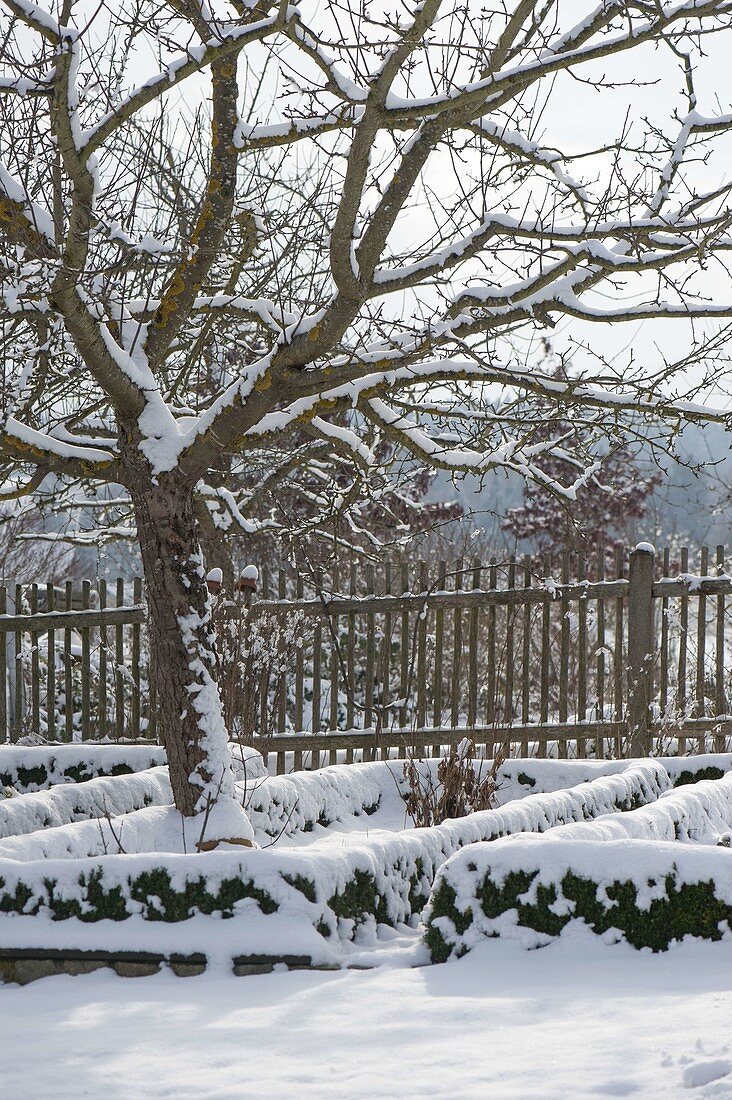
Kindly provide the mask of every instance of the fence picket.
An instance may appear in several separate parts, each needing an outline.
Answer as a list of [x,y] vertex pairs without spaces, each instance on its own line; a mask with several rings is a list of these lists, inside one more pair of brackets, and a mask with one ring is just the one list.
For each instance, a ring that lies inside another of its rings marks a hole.
[[[530,672],[531,650],[531,604],[527,602],[524,606],[522,630],[521,695],[521,721],[526,726],[530,719],[530,695],[531,681]],[[525,555],[523,561],[523,572],[524,588],[529,589],[532,585],[532,577],[530,557]],[[529,751],[528,740],[524,739],[521,744],[521,754],[526,757]]]
[[[125,694],[124,661],[124,639],[123,628],[121,624],[115,627],[115,736],[118,741],[124,737]],[[118,578],[116,586],[116,604],[118,608],[124,606],[124,582],[123,578]]]
[[[90,720],[90,629],[87,625],[81,628],[81,638],[82,642],[81,651],[81,732],[82,740],[87,740],[91,737]],[[90,581],[85,579],[82,583],[82,610],[88,610],[90,606]]]
[[[486,704],[485,717],[486,725],[489,729],[497,724],[497,716],[496,695],[497,687],[496,664],[496,627],[497,623],[496,604],[492,602],[488,604],[487,615],[486,672]],[[497,585],[497,563],[495,558],[491,558],[489,570],[489,592],[495,592]],[[493,757],[495,750],[495,742],[492,735],[486,746],[486,753],[488,757]]]
[[[73,669],[72,634],[70,629],[64,629],[64,684],[65,740],[69,742],[73,740]],[[73,604],[73,582],[67,581],[65,585],[65,607],[67,612],[71,611]]]
[[[659,696],[660,712],[662,717],[666,717],[668,708],[669,654],[669,596],[662,596],[660,615],[661,616],[660,629],[661,640],[660,647],[660,675]],[[669,575],[670,561],[670,550],[666,548],[663,555],[662,573],[665,578]]]
[[[442,726],[442,713],[444,642],[444,610],[439,606],[435,612],[433,691],[433,708],[432,723],[433,727],[438,728]],[[440,592],[446,590],[447,564],[444,560],[439,562],[437,588]]]
[[[56,705],[55,707],[56,692],[55,643],[55,628],[50,627],[47,632],[47,641],[46,654],[47,658],[46,679],[46,738],[53,741],[55,734]],[[55,609],[55,588],[49,581],[46,585],[46,611],[52,613]],[[4,725],[0,722],[0,730],[4,730]],[[0,662],[0,667],[5,668],[4,662]]]
[[[451,679],[451,723],[453,727],[459,726],[460,702],[460,690],[461,686],[460,675],[462,652],[462,613],[460,607],[455,607],[453,615],[453,645]],[[454,587],[456,592],[463,588],[463,562],[461,558],[457,563],[454,583]]]
[[[605,601],[598,598],[596,611],[597,619],[596,680],[596,718],[602,724],[605,719],[605,684],[606,662],[605,609]],[[597,582],[602,583],[605,578],[605,547],[599,547],[597,554]],[[604,738],[601,732],[595,740],[595,757],[601,759],[604,755]]]
[[[577,722],[585,722],[587,713],[587,596],[578,600],[577,658]],[[581,585],[586,579],[586,562],[584,554],[580,553],[577,560],[577,580]],[[582,757],[586,756],[586,746],[584,740],[579,740],[577,744],[577,756]]]
[[[31,711],[32,731],[35,736],[40,736],[40,667],[39,644],[39,633],[32,629],[30,633],[31,655]],[[38,601],[38,584],[34,582],[31,586],[30,603],[30,615],[37,615],[39,610]]]
[[[390,712],[387,708],[389,703],[392,633],[392,617],[391,612],[387,610],[384,616],[384,626],[382,642],[381,670],[380,674],[381,688],[379,703],[379,714],[378,731],[382,739],[387,735],[390,722]],[[392,593],[392,585],[391,564],[387,561],[384,568],[384,595],[389,597]],[[388,759],[388,736],[386,741],[382,741],[381,754],[381,759]]]
[[[311,726],[312,734],[317,735],[321,729],[321,665],[322,633],[321,618],[316,618],[313,634],[313,675],[312,698],[312,711]],[[320,750],[314,746],[311,750],[311,766],[312,770],[318,770],[320,765]],[[318,570],[315,575],[316,592],[322,592],[322,573]]]
[[[23,634],[21,630],[16,630],[14,636],[14,652],[15,656],[14,679],[15,690],[14,697],[14,721],[11,740],[16,741],[22,736],[24,701],[23,648]],[[15,612],[16,616],[22,616],[24,611],[24,600],[22,586],[16,583],[15,590]]]
[[[479,610],[477,606],[471,608],[469,612],[468,645],[468,696],[467,725],[472,728],[477,722],[478,675],[478,642]],[[472,564],[472,590],[479,590],[481,582],[481,564],[475,557]]]
[[[259,716],[260,732],[263,736],[269,734],[270,730],[269,703],[269,669],[267,674],[262,674],[260,683],[258,708]],[[261,598],[265,601],[269,599],[269,565],[264,562],[260,575]],[[281,762],[278,757],[278,767]]]
[[[689,600],[687,585],[682,585],[679,614],[679,646],[677,684],[677,714],[686,717],[686,690]],[[681,574],[688,573],[689,552],[687,547],[682,547],[680,558]],[[679,755],[686,755],[686,739],[681,732],[678,738],[678,749]]]
[[[296,733],[301,734],[304,730],[304,672],[303,639],[299,637],[296,641],[295,660],[295,697],[294,728]],[[295,771],[302,770],[303,764],[303,756],[302,749],[295,749],[293,762]],[[296,583],[296,598],[302,599],[304,594],[304,581],[302,575],[298,575]]]
[[[416,723],[418,732],[423,730],[426,723],[428,686],[427,681],[427,612],[426,607],[419,613],[417,645],[417,718]],[[419,584],[420,592],[426,594],[429,587],[427,564],[423,559],[419,564]],[[418,753],[424,752],[424,743],[415,735],[414,751]]]
[[[364,727],[369,728],[373,726],[373,701],[375,650],[375,618],[373,612],[366,615],[366,654],[365,677],[365,690]],[[374,567],[370,563],[366,565],[365,578],[366,594],[370,595],[375,592]]]
[[[515,614],[514,607],[506,606],[505,656],[504,661],[504,699],[503,722],[506,727],[510,727],[514,720],[514,636]],[[511,558],[508,565],[507,580],[507,589],[514,589],[516,582],[516,564],[515,559]],[[506,756],[510,756],[510,744],[503,742],[502,751]]]
[[[157,740],[157,679],[156,672],[157,656],[155,648],[148,643],[148,721],[147,734],[150,739]],[[251,593],[247,598],[247,606],[249,606]]]
[[[339,617],[334,614],[331,618],[330,673],[330,690],[329,729],[332,733],[339,729],[339,696],[340,674],[339,625]],[[331,592],[335,593],[339,592],[339,572],[337,564],[334,564],[331,576]],[[336,749],[331,747],[328,757],[328,762],[331,766],[337,762]]]
[[107,600],[107,591],[106,580],[102,578],[98,584],[99,605],[100,611],[99,646],[99,685],[98,708],[98,734],[101,739],[106,736],[107,714],[107,650],[108,640],[104,616]]
[[[540,723],[545,726],[549,720],[549,688],[550,680],[549,671],[551,636],[551,610],[552,598],[548,584],[551,578],[552,559],[547,556],[543,562],[544,584],[544,595],[542,606],[541,648],[540,663]],[[546,742],[540,742],[540,749],[543,748],[543,755],[546,755]]]
[[[624,613],[624,604],[622,598],[617,598],[615,602],[615,614],[613,650],[614,706],[614,716],[615,722],[621,722],[623,717],[624,699],[624,688],[623,673],[624,669],[623,654],[623,643],[624,631],[623,627]],[[624,575],[624,558],[622,549],[617,547],[615,555],[615,579],[622,579]],[[616,757],[622,755],[623,747],[617,739],[614,748]]]
[[[560,628],[560,650],[559,697],[558,714],[560,724],[566,723],[568,718],[570,622],[569,617],[569,602],[564,593],[564,588],[569,584],[570,570],[569,551],[564,551],[562,555],[561,575],[563,588],[560,604],[561,623]],[[566,739],[558,738],[557,751],[560,758],[568,756],[568,745]]]
[[[716,598],[716,634],[715,657],[715,715],[725,715],[727,706],[724,681],[725,659],[725,638],[724,634],[725,618],[725,597],[722,592]],[[725,573],[724,564],[725,552],[723,544],[716,547],[716,557],[717,575],[721,576]],[[714,738],[714,752],[725,752],[725,737],[718,732]]]
[[[404,730],[407,726],[408,706],[408,698],[410,691],[410,615],[408,608],[404,608],[401,613],[400,634],[400,698],[403,702],[400,711],[400,726]],[[407,594],[409,590],[409,566],[407,560],[403,559],[401,563],[400,574],[400,587],[402,594]],[[406,756],[406,747],[402,737],[399,747],[399,758],[403,760]]]
[[[133,623],[132,628],[131,673],[132,678],[131,711],[131,736],[136,739],[140,737],[141,727],[141,697],[140,636],[141,628],[139,623]],[[136,577],[133,582],[133,603],[137,605],[142,603],[142,578]]]
[[[0,669],[2,673],[3,681],[0,691],[0,742],[4,742],[9,734],[8,711],[8,673],[7,650],[7,636],[5,631],[0,631]],[[7,615],[7,587],[3,584],[0,588],[0,615]]]
[[[347,729],[352,730],[356,725],[355,712],[356,688],[356,614],[352,608],[347,617],[347,682],[346,686],[347,694],[347,704],[346,723]],[[355,600],[357,593],[357,570],[355,560],[350,566],[349,594],[352,600]],[[348,748],[345,761],[349,763],[353,761],[353,750]]]
[[[697,644],[695,686],[695,696],[694,717],[704,717],[706,713],[705,690],[706,668],[705,669],[706,653],[706,596],[700,588],[696,602],[697,620]],[[707,546],[702,546],[700,554],[700,574],[703,578],[708,574],[709,550]],[[701,746],[697,751],[703,751],[703,741]]]

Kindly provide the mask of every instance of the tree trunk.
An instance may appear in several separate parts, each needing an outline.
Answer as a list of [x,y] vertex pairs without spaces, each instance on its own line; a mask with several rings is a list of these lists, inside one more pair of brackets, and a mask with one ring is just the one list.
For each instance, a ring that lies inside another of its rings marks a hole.
[[196,530],[193,489],[185,483],[177,470],[162,475],[156,480],[140,471],[141,479],[128,479],[134,507],[147,592],[149,644],[155,656],[158,731],[167,754],[175,805],[186,818],[208,810],[214,802],[234,799],[235,791],[228,741],[215,674],[215,637],[211,623],[209,594]]

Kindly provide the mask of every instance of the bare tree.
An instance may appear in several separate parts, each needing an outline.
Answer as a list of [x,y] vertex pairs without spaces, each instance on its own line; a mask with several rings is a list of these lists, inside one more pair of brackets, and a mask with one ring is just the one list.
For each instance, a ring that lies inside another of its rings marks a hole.
[[[608,452],[600,472],[579,489],[571,501],[545,488],[524,483],[524,499],[520,506],[508,509],[502,524],[503,530],[520,540],[525,540],[542,555],[574,551],[591,556],[590,570],[594,568],[597,553],[613,558],[614,550],[628,545],[633,530],[644,517],[654,491],[662,481],[658,470],[643,469],[637,454],[621,441],[615,445],[610,431],[608,437]],[[559,484],[566,480],[566,469],[579,459],[569,451],[548,456],[543,467]],[[567,380],[567,374],[558,364],[552,374],[556,380]],[[552,408],[547,406],[547,432],[551,431]]]
[[[434,0],[405,4],[397,17],[378,0],[323,5],[308,23],[309,5],[267,0],[82,5],[62,0],[54,11],[26,0],[2,0],[0,223],[4,378],[0,444],[8,493],[34,492],[50,473],[76,484],[120,484],[131,501],[146,581],[158,675],[159,727],[169,758],[176,805],[189,816],[234,791],[214,671],[215,655],[196,515],[202,504],[225,510],[246,532],[262,524],[248,517],[255,490],[233,491],[226,482],[233,462],[271,472],[345,455],[354,480],[379,470],[383,440],[438,468],[478,472],[505,467],[571,497],[596,471],[607,418],[712,416],[661,386],[691,362],[723,351],[720,333],[696,335],[683,362],[620,377],[598,364],[598,377],[559,381],[527,366],[526,341],[566,317],[603,325],[642,318],[729,319],[732,301],[705,297],[704,267],[714,261],[716,284],[728,290],[729,193],[703,161],[732,128],[732,114],[703,115],[694,95],[694,66],[730,26],[731,0],[603,0],[575,23],[558,1],[517,0],[496,7]],[[597,143],[566,155],[541,139],[542,118],[551,118],[554,97],[570,85],[603,93],[625,77],[626,54],[636,75],[657,68],[669,104],[666,121],[644,123],[637,95],[627,123],[603,133],[598,109]],[[586,466],[571,463],[568,483],[556,485],[543,460],[564,450],[573,423],[581,423]],[[687,105],[677,108],[676,71]]]

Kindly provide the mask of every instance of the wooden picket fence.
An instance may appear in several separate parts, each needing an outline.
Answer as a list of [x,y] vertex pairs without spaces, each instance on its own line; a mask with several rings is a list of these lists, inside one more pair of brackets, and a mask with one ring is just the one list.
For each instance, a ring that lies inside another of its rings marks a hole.
[[728,716],[731,578],[726,575],[724,547],[717,547],[711,574],[709,548],[701,548],[697,575],[689,573],[688,548],[673,562],[670,551],[600,554],[593,560],[567,553],[559,560],[441,564],[430,570],[425,562],[364,570],[352,563],[347,574],[290,578],[282,569],[274,584],[265,571],[251,617],[274,624],[296,620],[295,643],[273,663],[268,691],[261,693],[261,708],[245,735],[269,730],[268,750],[276,754],[279,772],[325,754],[328,761],[438,753],[469,735],[489,757],[498,746],[506,755],[622,756],[653,751],[725,751],[732,735],[732,716]]
[[27,735],[41,736],[50,741],[64,741],[111,738],[115,740],[154,738],[154,699],[150,698],[143,658],[146,612],[141,578],[128,581],[120,578],[111,586],[104,580],[77,583],[0,586],[0,669],[5,669],[5,691],[0,690],[0,741],[14,742]]
[[[217,613],[223,645],[222,689],[235,735],[273,754],[277,770],[388,756],[438,753],[469,734],[487,756],[497,748],[509,755],[620,756],[651,751],[723,751],[731,746],[732,718],[729,714],[732,579],[726,574],[724,548],[701,549],[696,573],[690,572],[688,550],[658,555],[646,549],[595,556],[564,555],[561,560],[428,563],[405,560],[376,567],[353,561],[329,573],[262,570],[257,594],[219,602]],[[6,667],[6,692],[0,692],[0,739],[13,740],[32,732],[51,740],[155,738],[155,702],[148,689],[144,594],[140,580],[109,585],[32,585],[12,592],[0,587],[0,667]]]

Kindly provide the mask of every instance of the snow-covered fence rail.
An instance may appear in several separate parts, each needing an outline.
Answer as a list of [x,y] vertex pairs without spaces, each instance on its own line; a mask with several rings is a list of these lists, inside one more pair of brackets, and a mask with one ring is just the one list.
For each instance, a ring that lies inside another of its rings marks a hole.
[[154,737],[154,703],[147,690],[145,630],[146,614],[141,580],[126,581],[120,578],[110,587],[105,580],[77,583],[0,586],[0,667],[4,675],[4,690],[0,689],[0,742],[34,734],[57,740]]
[[581,555],[564,555],[561,561],[462,562],[430,571],[424,562],[382,568],[378,581],[374,568],[312,579],[307,593],[301,576],[293,584],[283,570],[273,582],[264,569],[260,591],[247,614],[261,650],[267,630],[260,624],[297,621],[291,642],[274,661],[267,690],[261,690],[243,735],[269,735],[266,747],[277,755],[278,770],[285,770],[291,751],[295,767],[345,759],[369,759],[414,749],[427,755],[470,734],[490,757],[498,747],[506,753],[575,755],[637,755],[649,751],[655,739],[665,747],[676,741],[679,751],[724,751],[732,732],[732,716],[728,716],[731,577],[725,573],[724,548],[718,546],[712,574],[709,548],[701,548],[698,574],[689,573],[689,550],[681,549],[679,562],[643,543],[629,555],[616,551],[610,568],[607,553],[590,562]]

